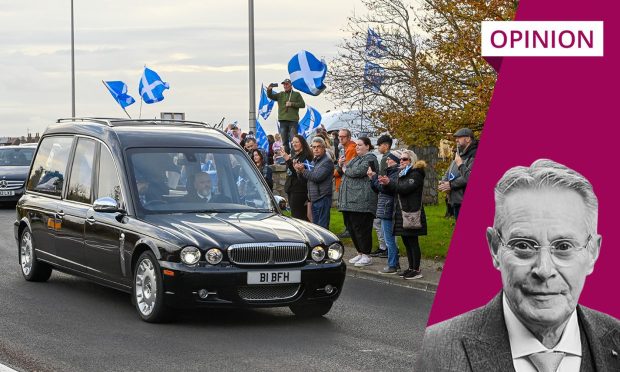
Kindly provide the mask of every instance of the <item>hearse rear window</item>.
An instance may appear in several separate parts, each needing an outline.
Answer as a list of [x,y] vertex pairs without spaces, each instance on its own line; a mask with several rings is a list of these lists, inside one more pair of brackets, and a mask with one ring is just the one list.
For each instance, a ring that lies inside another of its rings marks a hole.
[[57,136],[55,137],[47,137],[42,140],[35,158],[28,181],[27,190],[39,192],[57,196],[61,195],[64,183],[66,169],[73,141],[73,136]]

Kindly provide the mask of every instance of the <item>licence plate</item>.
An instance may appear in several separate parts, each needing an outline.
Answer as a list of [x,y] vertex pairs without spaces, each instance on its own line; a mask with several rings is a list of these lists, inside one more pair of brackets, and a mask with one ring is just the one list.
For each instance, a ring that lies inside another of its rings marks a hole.
[[270,284],[293,283],[300,283],[301,279],[301,271],[298,270],[294,271],[252,271],[247,273],[247,284]]
[[0,191],[0,196],[13,196],[15,195],[15,191]]

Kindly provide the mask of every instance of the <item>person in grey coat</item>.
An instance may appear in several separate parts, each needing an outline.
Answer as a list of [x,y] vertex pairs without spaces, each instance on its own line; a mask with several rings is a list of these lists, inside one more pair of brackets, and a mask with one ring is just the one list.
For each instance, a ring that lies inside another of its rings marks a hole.
[[376,156],[370,152],[373,147],[368,137],[360,137],[356,142],[356,155],[345,167],[343,158],[339,159],[338,173],[344,176],[339,192],[338,209],[343,212],[344,222],[350,234],[358,255],[348,261],[356,266],[366,266],[371,264],[372,260],[369,255],[371,251],[372,241],[372,226],[377,206],[377,194],[371,190],[371,182],[367,174],[369,169],[375,171],[379,168]]
[[311,202],[312,218],[312,222],[329,230],[330,216],[330,212],[332,201],[332,187],[334,166],[331,157],[326,154],[326,144],[323,138],[317,136],[313,139],[311,147],[314,157],[311,163],[307,166],[301,163],[296,163],[294,166],[297,173],[302,178],[307,180],[308,195]]

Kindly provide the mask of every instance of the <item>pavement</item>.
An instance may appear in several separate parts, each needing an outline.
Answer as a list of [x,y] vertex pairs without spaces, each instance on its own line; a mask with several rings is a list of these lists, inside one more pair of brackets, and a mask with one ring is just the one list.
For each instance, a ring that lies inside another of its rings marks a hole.
[[[388,284],[412,288],[429,292],[435,293],[437,289],[440,277],[443,269],[444,259],[422,259],[420,267],[421,273],[424,277],[417,279],[404,279],[396,274],[383,274],[379,273],[387,264],[387,258],[382,258],[372,257],[372,264],[367,266],[360,267],[356,267],[352,264],[348,263],[349,259],[357,255],[357,251],[351,243],[345,243],[345,248],[344,259],[347,266],[347,275],[358,278],[362,278]],[[409,268],[407,256],[400,256],[400,265],[403,270]]]

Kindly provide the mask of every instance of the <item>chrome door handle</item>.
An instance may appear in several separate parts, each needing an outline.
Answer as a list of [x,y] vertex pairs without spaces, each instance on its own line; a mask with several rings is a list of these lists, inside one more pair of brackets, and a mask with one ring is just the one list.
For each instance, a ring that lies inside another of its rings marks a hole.
[[96,222],[96,218],[95,220],[94,216],[91,216],[87,218],[86,221],[90,224],[94,224]]

